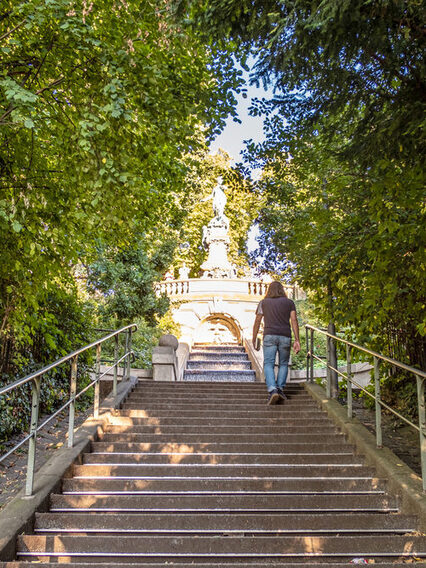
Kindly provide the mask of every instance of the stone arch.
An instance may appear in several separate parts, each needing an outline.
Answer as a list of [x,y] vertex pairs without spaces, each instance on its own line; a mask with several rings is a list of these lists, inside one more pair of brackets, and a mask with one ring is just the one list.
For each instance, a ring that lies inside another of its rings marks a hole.
[[201,319],[195,333],[196,342],[217,343],[217,344],[234,342],[238,344],[242,344],[243,334],[241,327],[236,319],[229,314],[223,313],[211,313]]

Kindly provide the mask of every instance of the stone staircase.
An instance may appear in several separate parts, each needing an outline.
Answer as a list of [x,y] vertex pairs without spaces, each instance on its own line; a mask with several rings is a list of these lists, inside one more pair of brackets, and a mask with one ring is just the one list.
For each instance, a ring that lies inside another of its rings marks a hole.
[[[386,492],[386,481],[376,477],[300,385],[288,385],[287,392],[289,399],[281,406],[266,406],[265,385],[248,381],[240,350],[196,349],[191,358],[186,381],[191,377],[198,382],[159,383],[140,381],[99,439],[73,468],[72,476],[62,480],[62,493],[51,495],[50,511],[37,514],[33,534],[19,536],[16,562],[0,563],[0,568],[23,568],[35,561],[40,568],[61,564],[87,568],[124,567],[154,568],[176,566],[180,568],[283,567],[351,566],[353,558],[367,558],[382,566],[402,567],[415,557],[426,558],[426,540],[416,532],[416,518],[399,513],[397,501]],[[206,381],[202,382],[197,362],[209,360]],[[227,368],[234,355],[238,371],[215,367],[217,361]],[[236,372],[241,373],[242,381],[236,385]],[[214,375],[220,382],[211,382]]]
[[189,356],[187,367],[184,373],[184,381],[200,381],[204,382],[208,381],[217,382],[221,381],[230,382],[254,382],[256,379],[255,373],[251,368],[251,364],[244,348],[235,344],[221,345],[195,344]]

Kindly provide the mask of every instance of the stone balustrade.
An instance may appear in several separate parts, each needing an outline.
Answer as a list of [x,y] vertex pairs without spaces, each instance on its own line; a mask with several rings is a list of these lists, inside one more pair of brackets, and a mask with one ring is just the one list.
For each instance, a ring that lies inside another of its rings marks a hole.
[[[198,279],[176,280],[169,280],[160,282],[157,286],[157,292],[160,296],[164,294],[170,297],[188,297],[202,295],[228,294],[238,296],[247,296],[255,298],[263,297],[266,293],[268,285],[267,283],[255,280],[237,279],[226,279],[200,278]],[[294,299],[302,299],[303,292],[296,286],[284,286],[286,292],[288,297]]]

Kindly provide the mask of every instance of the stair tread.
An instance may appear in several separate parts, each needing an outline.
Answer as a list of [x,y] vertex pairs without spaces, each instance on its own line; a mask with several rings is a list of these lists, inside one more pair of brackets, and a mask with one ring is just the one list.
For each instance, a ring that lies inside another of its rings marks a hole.
[[314,557],[320,554],[324,556],[352,557],[357,554],[368,555],[387,555],[391,557],[412,556],[426,557],[426,538],[415,536],[342,536],[338,539],[328,536],[301,537],[295,536],[265,537],[261,536],[250,539],[232,536],[223,538],[204,536],[193,538],[181,536],[170,539],[166,537],[136,536],[127,536],[125,540],[119,536],[66,536],[23,535],[18,537],[18,556],[28,553],[37,553],[37,555],[48,555],[53,551],[57,557],[67,556],[73,553],[93,557],[107,557],[116,554],[126,557],[142,557],[170,555],[176,558],[208,556],[214,554],[217,558],[236,557],[234,556],[268,558]]
[[218,513],[214,515],[201,513],[193,516],[176,513],[171,515],[138,513],[118,513],[113,516],[108,513],[97,512],[91,514],[74,512],[72,513],[37,513],[35,526],[36,530],[56,530],[60,531],[75,530],[113,531],[120,532],[154,531],[165,530],[175,532],[191,531],[198,532],[210,531],[219,532],[237,531],[242,532],[246,531],[263,532],[267,531],[280,532],[328,533],[333,532],[364,532],[371,531],[380,533],[386,531],[411,532],[416,530],[416,519],[412,516],[350,513],[338,516],[324,513],[318,514],[279,514],[273,515],[259,514],[242,514],[235,516]]
[[156,492],[152,494],[106,495],[99,494],[67,495],[51,495],[52,511],[76,508],[80,509],[95,510],[148,511],[178,511],[183,512],[208,511],[213,514],[217,512],[254,511],[292,511],[296,514],[306,511],[337,511],[341,512],[358,511],[398,511],[396,499],[382,495],[333,495],[332,500],[330,495],[283,495],[271,493],[262,495],[240,494],[178,494]]
[[[61,561],[61,568],[156,568],[165,567],[170,568],[170,561],[159,561],[154,563],[134,560],[129,564],[120,560],[116,563],[110,561],[106,563],[86,562],[73,559],[72,563]],[[278,566],[281,568],[317,568],[325,563],[315,562],[296,562],[270,561],[253,561],[245,558],[244,567],[259,568],[271,568],[271,566]],[[242,567],[241,563],[234,563],[231,559],[229,562],[225,561],[220,561],[213,563],[207,563],[203,560],[195,564],[192,560],[188,563],[182,561],[175,565],[178,568],[231,568]],[[30,568],[34,566],[30,561],[0,562],[0,568]],[[332,568],[353,568],[354,564],[349,561],[343,562],[338,562],[328,558],[327,565]],[[47,562],[37,561],[37,568],[58,568],[58,562]],[[375,565],[389,568],[389,559],[381,560],[375,559]],[[392,562],[391,568],[407,568],[407,563]],[[416,561],[416,566],[426,566],[426,562],[420,562]]]

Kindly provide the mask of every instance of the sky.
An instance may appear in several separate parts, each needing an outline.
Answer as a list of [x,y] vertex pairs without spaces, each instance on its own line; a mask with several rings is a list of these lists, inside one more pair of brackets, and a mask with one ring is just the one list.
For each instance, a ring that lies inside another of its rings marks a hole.
[[233,121],[232,117],[228,118],[226,125],[222,133],[211,143],[210,148],[211,153],[215,153],[220,148],[228,152],[236,163],[241,159],[240,153],[244,147],[244,140],[252,139],[256,142],[261,142],[264,140],[263,129],[263,122],[262,118],[249,116],[248,109],[251,103],[251,99],[255,97],[261,98],[270,96],[270,94],[262,88],[258,88],[249,85],[249,72],[242,70],[246,80],[247,98],[243,98],[242,94],[236,95],[237,103],[237,109],[241,124]]

